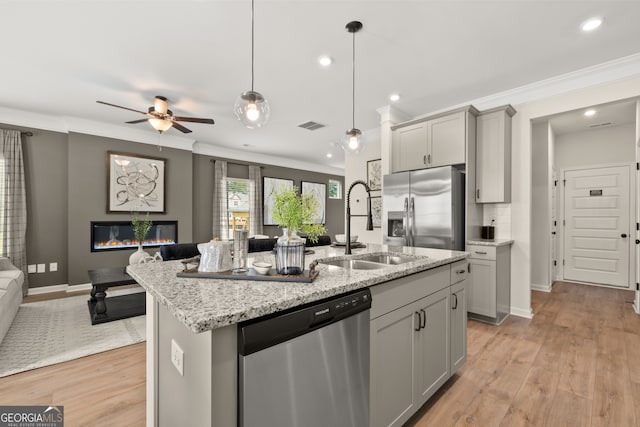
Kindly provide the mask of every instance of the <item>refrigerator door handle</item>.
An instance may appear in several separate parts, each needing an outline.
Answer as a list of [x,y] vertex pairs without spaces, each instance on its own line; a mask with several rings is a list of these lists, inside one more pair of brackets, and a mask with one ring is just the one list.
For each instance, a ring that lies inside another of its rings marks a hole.
[[405,246],[409,246],[409,227],[408,202],[408,198],[405,197],[404,201],[403,220],[404,243]]
[[409,210],[409,234],[410,238],[409,242],[409,246],[414,246],[414,235],[415,229],[414,231],[415,215],[415,201],[414,197],[411,197],[410,205]]

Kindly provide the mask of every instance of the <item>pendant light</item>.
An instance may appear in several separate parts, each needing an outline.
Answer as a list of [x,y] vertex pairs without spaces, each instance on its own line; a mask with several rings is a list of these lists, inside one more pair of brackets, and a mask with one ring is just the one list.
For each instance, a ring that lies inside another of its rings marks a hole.
[[237,117],[247,128],[254,129],[258,128],[266,124],[269,118],[270,108],[267,100],[259,93],[254,90],[254,0],[251,3],[251,90],[242,93],[236,100],[234,107],[234,111]]
[[353,50],[352,51],[352,128],[346,131],[346,133],[342,140],[342,147],[346,152],[357,153],[361,150],[364,142],[362,132],[355,127],[355,33],[363,28],[363,24],[358,21],[352,21],[345,25],[348,32],[352,33],[353,37],[352,46]]

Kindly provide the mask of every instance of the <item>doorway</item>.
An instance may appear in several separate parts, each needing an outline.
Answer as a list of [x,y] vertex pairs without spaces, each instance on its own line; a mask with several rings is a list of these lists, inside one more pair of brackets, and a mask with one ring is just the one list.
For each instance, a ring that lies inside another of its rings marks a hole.
[[630,164],[617,166],[595,167],[565,170],[563,176],[564,195],[563,199],[564,215],[563,239],[564,245],[564,259],[563,277],[564,281],[584,282],[625,288],[629,288],[630,279],[631,219]]

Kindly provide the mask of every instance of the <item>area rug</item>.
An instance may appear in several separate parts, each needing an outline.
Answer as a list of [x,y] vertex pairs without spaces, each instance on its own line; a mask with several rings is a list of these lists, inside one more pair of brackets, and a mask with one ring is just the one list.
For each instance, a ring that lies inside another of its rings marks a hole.
[[[79,296],[22,304],[12,324],[0,346],[0,377],[62,362],[132,344],[145,341],[145,315],[96,325],[91,325],[87,304],[88,295]],[[109,296],[140,291],[134,288],[109,292]]]

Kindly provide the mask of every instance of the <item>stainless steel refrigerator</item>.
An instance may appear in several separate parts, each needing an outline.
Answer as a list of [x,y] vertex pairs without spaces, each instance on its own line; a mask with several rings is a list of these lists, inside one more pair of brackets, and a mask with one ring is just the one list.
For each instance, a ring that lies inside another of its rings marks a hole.
[[464,173],[451,166],[384,175],[383,180],[383,243],[388,245],[424,247],[459,250],[464,250],[465,246],[464,224],[465,208]]

